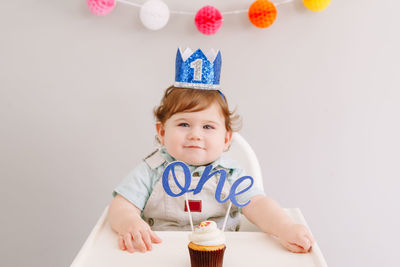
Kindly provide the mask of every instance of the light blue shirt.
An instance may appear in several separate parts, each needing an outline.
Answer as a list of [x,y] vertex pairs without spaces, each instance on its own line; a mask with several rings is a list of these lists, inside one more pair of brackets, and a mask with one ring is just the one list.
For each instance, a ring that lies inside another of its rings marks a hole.
[[[161,149],[162,158],[157,167],[153,168],[147,164],[145,160],[153,155],[153,153],[133,169],[122,181],[115,189],[112,196],[120,195],[129,201],[141,210],[143,210],[151,194],[156,183],[160,180],[167,165],[172,162],[176,161],[172,156],[167,153],[165,149]],[[213,171],[223,169],[227,172],[227,182],[231,185],[238,179],[246,175],[245,171],[233,160],[224,155],[223,155],[212,163]],[[263,191],[254,184],[249,190],[236,196],[236,200],[240,203],[244,203],[251,199],[254,195],[266,195]],[[192,175],[196,173],[201,176],[206,166],[194,166],[188,165],[189,168]],[[237,189],[247,187],[246,182]]]

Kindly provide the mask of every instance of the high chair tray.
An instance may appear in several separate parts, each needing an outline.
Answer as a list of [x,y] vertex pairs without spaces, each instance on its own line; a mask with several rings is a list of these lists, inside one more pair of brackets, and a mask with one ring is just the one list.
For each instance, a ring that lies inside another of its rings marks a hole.
[[[106,209],[70,267],[101,267],[116,266],[120,267],[151,266],[190,267],[190,260],[187,245],[189,232],[164,231],[156,233],[164,240],[161,244],[153,244],[153,250],[145,253],[136,252],[131,254],[118,248],[117,235],[112,230],[106,219],[107,209]],[[226,232],[226,249],[224,259],[224,267],[239,267],[248,266],[255,267],[259,266],[288,267],[327,267],[326,263],[317,243],[315,243],[310,253],[304,254],[291,253],[281,246],[275,238],[264,233],[260,232]],[[286,209],[286,211],[295,222],[307,225],[299,209]]]

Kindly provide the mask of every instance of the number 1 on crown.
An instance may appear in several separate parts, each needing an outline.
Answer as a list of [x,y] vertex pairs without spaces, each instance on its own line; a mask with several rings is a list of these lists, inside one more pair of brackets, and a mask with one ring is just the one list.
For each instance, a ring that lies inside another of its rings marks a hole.
[[193,80],[197,81],[201,81],[202,79],[202,59],[198,59],[194,61],[190,64],[190,67],[194,69],[194,71]]

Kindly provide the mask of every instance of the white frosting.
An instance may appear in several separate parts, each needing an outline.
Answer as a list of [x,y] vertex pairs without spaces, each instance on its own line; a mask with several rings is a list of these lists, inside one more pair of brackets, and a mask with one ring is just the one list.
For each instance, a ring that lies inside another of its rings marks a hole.
[[193,233],[189,234],[189,237],[190,241],[198,245],[207,246],[215,246],[223,244],[225,244],[225,236],[223,232],[219,229],[217,228],[217,224],[213,221],[205,221],[198,224],[200,225],[195,226],[194,231]]

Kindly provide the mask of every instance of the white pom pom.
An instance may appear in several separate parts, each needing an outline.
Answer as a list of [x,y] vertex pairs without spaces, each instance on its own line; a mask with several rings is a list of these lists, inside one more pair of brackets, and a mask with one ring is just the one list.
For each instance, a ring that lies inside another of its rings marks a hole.
[[144,26],[149,29],[154,30],[158,30],[164,27],[167,23],[169,19],[169,9],[167,5],[165,3],[160,0],[148,0],[142,7],[140,11],[140,18]]

